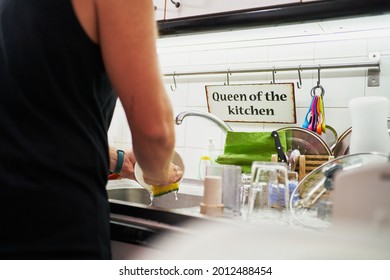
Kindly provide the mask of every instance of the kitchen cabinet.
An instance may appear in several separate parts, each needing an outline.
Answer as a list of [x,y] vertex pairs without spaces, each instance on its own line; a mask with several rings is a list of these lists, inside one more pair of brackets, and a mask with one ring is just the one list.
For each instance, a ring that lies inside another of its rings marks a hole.
[[175,6],[170,0],[166,0],[166,15],[165,19],[173,19],[177,18],[197,16],[220,13],[248,9],[258,8],[288,4],[296,3],[300,3],[300,0],[248,0],[244,1],[230,0],[212,0],[214,1],[206,0],[179,0],[174,2],[180,2],[180,5],[177,9]]

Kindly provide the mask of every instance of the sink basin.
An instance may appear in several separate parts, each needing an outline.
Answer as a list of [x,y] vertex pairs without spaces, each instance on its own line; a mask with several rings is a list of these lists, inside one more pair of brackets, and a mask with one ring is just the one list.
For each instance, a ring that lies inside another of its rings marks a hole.
[[[181,194],[180,189],[176,196],[173,192],[154,198],[152,206],[155,207],[170,209],[189,208],[194,207],[198,207],[202,200],[202,196],[192,194],[182,193]],[[149,192],[143,188],[131,187],[129,188],[120,188],[108,189],[107,191],[109,199],[119,200],[134,203],[142,204],[146,205],[150,205],[151,203]]]

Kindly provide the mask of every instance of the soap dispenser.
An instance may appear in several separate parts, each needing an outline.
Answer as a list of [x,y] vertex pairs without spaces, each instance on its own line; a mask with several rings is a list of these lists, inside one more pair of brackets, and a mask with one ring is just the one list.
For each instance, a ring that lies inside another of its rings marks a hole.
[[208,165],[211,165],[211,158],[207,155],[205,155],[200,157],[199,166],[199,179],[204,180],[206,175],[206,169]]
[[206,171],[207,166],[210,165],[214,164],[215,160],[214,152],[215,148],[214,141],[213,137],[208,139],[207,154],[203,155],[200,157],[199,166],[199,178],[203,180],[205,179]]
[[207,151],[208,149],[208,154],[211,160],[211,164],[214,164],[215,162],[215,149],[214,140],[216,139],[212,138],[209,138],[208,141],[209,143],[208,144]]

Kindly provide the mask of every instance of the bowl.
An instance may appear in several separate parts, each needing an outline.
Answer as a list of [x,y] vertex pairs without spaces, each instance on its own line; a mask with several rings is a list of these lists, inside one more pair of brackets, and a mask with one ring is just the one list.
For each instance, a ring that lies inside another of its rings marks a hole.
[[[336,173],[358,168],[388,162],[388,156],[383,154],[375,153],[361,153],[342,156],[323,164],[312,171],[308,175],[304,177],[295,189],[291,197],[299,196],[298,202],[290,199],[290,212],[294,220],[308,228],[323,229],[327,229],[332,225],[334,184],[333,178]],[[351,192],[351,196],[355,195]]]
[[[152,187],[152,186],[148,184],[144,181],[143,174],[141,167],[139,166],[137,162],[136,163],[134,169],[135,177],[139,184],[150,192]],[[175,151],[173,155],[172,162],[174,164],[180,167],[184,174],[185,169],[183,161],[180,155]],[[177,182],[179,183],[181,182],[184,176]]]

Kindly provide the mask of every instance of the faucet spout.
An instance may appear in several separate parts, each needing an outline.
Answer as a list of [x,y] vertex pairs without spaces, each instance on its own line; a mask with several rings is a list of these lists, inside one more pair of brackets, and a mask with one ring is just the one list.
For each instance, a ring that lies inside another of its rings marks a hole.
[[175,123],[178,125],[182,124],[183,121],[185,117],[190,116],[196,116],[208,119],[218,125],[225,133],[228,131],[233,131],[231,127],[222,120],[210,113],[201,111],[190,110],[188,111],[184,111],[180,113],[176,116]]

